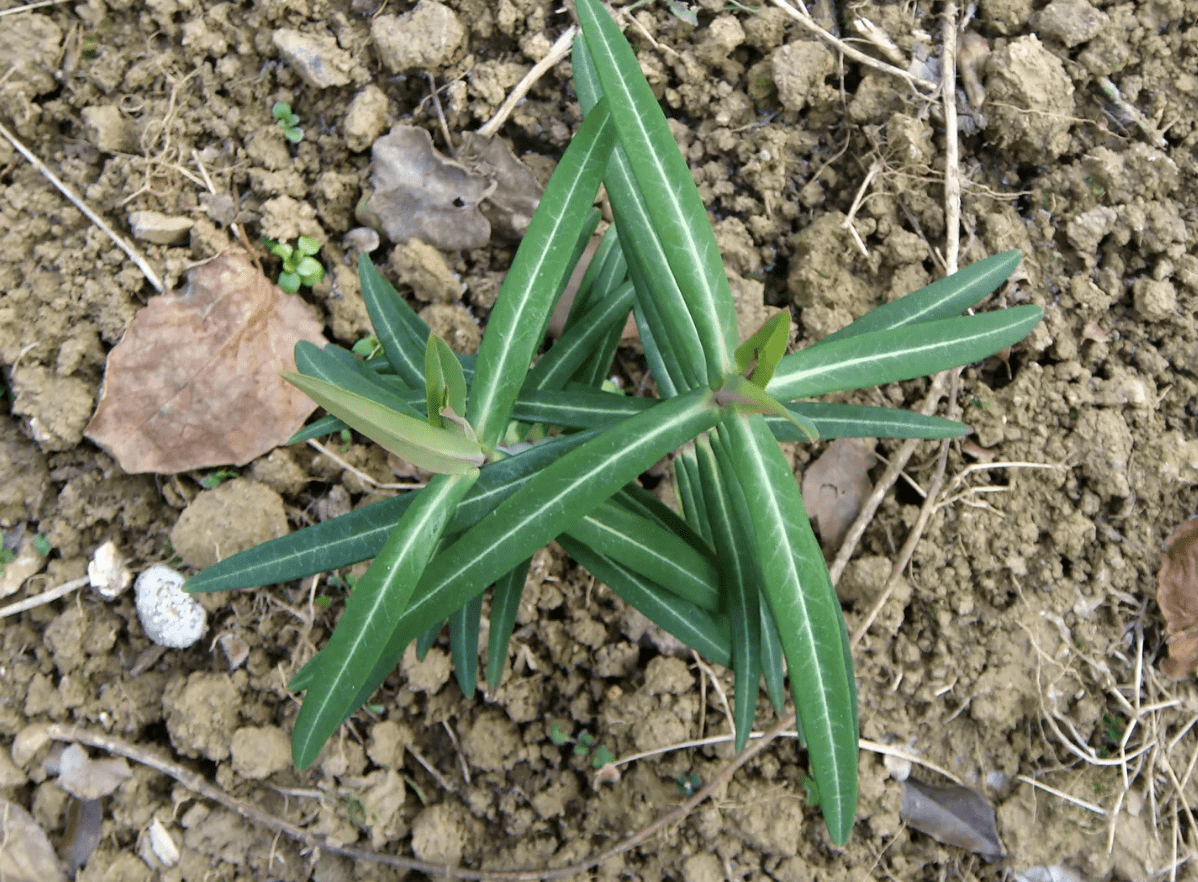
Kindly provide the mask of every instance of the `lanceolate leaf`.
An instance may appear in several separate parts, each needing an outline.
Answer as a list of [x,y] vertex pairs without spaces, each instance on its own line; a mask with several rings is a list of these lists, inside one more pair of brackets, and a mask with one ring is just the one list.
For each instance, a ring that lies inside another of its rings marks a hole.
[[423,364],[420,357],[430,332],[429,328],[385,279],[376,270],[368,255],[359,255],[359,274],[362,284],[362,293],[374,329],[389,362],[406,384],[414,388],[424,388]]
[[706,435],[696,440],[695,449],[708,517],[715,546],[726,613],[729,619],[734,679],[734,708],[735,749],[740,752],[746,744],[755,715],[760,667],[761,638],[758,595],[761,576],[756,564],[752,528],[748,511],[741,488],[735,479],[730,460],[720,449],[723,443]]
[[924,322],[888,330],[865,333],[810,347],[784,357],[766,391],[778,400],[786,400],[916,378],[984,358],[1023,339],[1042,318],[1044,312],[1037,306],[1025,305],[990,313]]
[[721,424],[720,435],[727,438],[731,458],[749,504],[765,594],[778,628],[789,671],[792,692],[807,742],[812,773],[819,790],[821,808],[832,839],[840,845],[847,841],[853,824],[856,804],[858,735],[856,693],[841,610],[820,549],[802,505],[802,499],[791,469],[760,417],[731,416]]
[[701,553],[673,533],[609,500],[571,526],[569,532],[571,537],[609,558],[661,585],[701,607],[713,611],[719,609],[719,578],[711,557]]
[[[648,207],[634,176],[624,148],[616,144],[604,180],[628,265],[628,273],[636,288],[638,297],[637,318],[646,355],[663,396],[670,397],[678,389],[692,388],[707,379],[701,340],[686,301],[673,274],[663,246],[649,214]],[[598,76],[582,35],[576,37],[572,56],[579,99],[585,113],[603,97]]]
[[561,543],[569,554],[628,603],[636,608],[656,624],[702,654],[705,658],[726,667],[731,665],[731,653],[727,623],[714,618],[707,612],[625,567],[598,554],[582,543],[563,536]]
[[987,257],[925,287],[872,310],[846,327],[820,340],[816,346],[846,337],[939,319],[957,316],[980,301],[1005,281],[1021,260],[1021,252],[1014,250]]
[[293,760],[298,768],[305,768],[314,760],[331,734],[361,702],[353,702],[364,679],[370,675],[384,650],[387,636],[393,631],[433,551],[454,507],[466,495],[478,474],[476,470],[471,475],[437,476],[418,494],[403,515],[377,557],[350,595],[345,611],[310,676],[310,685],[299,712],[292,738]]
[[704,353],[708,377],[721,377],[731,370],[731,357],[736,345],[736,323],[732,297],[714,235],[686,161],[681,154],[658,103],[642,73],[633,52],[614,21],[597,0],[578,0],[576,7],[586,43],[622,145],[674,275],[684,296]]
[[327,410],[389,451],[426,470],[443,474],[463,474],[476,470],[486,459],[478,443],[453,430],[434,428],[427,423],[387,407],[371,399],[345,391],[327,382],[296,373],[283,373],[284,378],[298,387]]
[[455,676],[463,695],[467,699],[473,698],[477,683],[478,654],[481,619],[482,595],[480,594],[469,601],[448,617],[451,654]]
[[514,628],[525,583],[532,560],[528,557],[496,582],[493,589],[487,649],[487,665],[486,672],[488,687],[492,692],[499,688],[504,670],[509,642]]
[[605,105],[597,106],[586,118],[554,172],[520,246],[491,313],[476,362],[466,417],[484,446],[496,446],[505,431],[518,390],[523,382],[534,353],[542,343],[543,331],[556,296],[566,278],[614,143],[614,133]]
[[[791,412],[808,420],[818,430],[820,439],[828,440],[845,437],[902,438],[939,439],[961,437],[969,432],[968,427],[955,421],[894,408],[818,402],[796,402],[785,405]],[[805,436],[788,421],[766,415],[766,421],[778,441],[805,441]]]

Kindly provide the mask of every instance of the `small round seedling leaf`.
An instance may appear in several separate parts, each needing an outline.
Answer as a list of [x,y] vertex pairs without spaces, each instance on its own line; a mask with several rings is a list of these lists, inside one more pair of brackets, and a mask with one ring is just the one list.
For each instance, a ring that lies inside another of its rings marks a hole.
[[298,264],[295,271],[305,285],[311,286],[319,282],[324,277],[324,268],[318,261],[311,257],[304,257]]
[[296,248],[302,255],[307,256],[315,255],[320,249],[320,244],[313,238],[306,236],[299,236]]
[[284,127],[284,135],[287,140],[292,143],[300,143],[303,139],[303,131],[301,128],[291,127]]
[[278,287],[288,294],[296,294],[300,286],[300,277],[297,273],[289,272],[285,272],[280,274],[278,281]]

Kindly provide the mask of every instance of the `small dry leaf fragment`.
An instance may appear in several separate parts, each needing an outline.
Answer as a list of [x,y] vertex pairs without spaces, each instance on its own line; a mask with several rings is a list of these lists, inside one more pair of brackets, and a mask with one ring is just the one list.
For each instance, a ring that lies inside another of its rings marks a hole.
[[96,800],[112,793],[132,775],[124,758],[91,759],[79,744],[71,744],[63,752],[59,761],[58,785],[81,801]]
[[1158,577],[1158,590],[1157,599],[1163,614],[1169,639],[1169,656],[1162,666],[1162,671],[1169,677],[1178,679],[1187,677],[1198,668],[1198,616],[1198,518],[1185,521],[1167,538]]
[[170,868],[179,862],[180,854],[174,839],[161,820],[156,817],[146,829],[144,836],[139,838],[137,847],[138,855],[153,869]]
[[136,316],[119,345],[110,351],[100,403],[84,434],[111,454],[127,473],[149,472],[168,473],[227,464],[242,465],[288,440],[316,407],[312,401],[278,376],[280,371],[294,370],[294,343],[304,339],[323,347],[322,329],[302,299],[285,295],[242,253],[228,253],[191,270],[185,289],[155,297]]
[[493,232],[508,239],[519,241],[523,236],[539,203],[543,189],[533,173],[516,156],[506,141],[498,138],[489,138],[470,132],[464,132],[458,157],[467,167],[480,174],[495,186],[480,208],[491,224]]
[[998,837],[993,807],[979,794],[967,788],[954,785],[939,787],[908,778],[903,788],[900,816],[908,825],[946,844],[967,849],[992,860],[1005,855]]
[[802,487],[804,505],[818,531],[824,547],[832,549],[839,547],[848,529],[860,510],[860,505],[873,489],[868,473],[874,462],[872,444],[862,439],[842,438],[833,441],[825,452],[804,471]]
[[0,798],[0,842],[3,846],[0,850],[0,878],[8,882],[66,882],[67,875],[45,834],[31,815],[19,805]]
[[67,812],[67,821],[63,844],[68,871],[73,879],[77,870],[86,863],[99,842],[103,817],[103,810],[99,799],[90,799],[86,800],[72,799]]

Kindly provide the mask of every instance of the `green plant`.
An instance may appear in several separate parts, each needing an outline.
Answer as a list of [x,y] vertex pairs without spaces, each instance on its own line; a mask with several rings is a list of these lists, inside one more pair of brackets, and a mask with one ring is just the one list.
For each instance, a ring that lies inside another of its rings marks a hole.
[[271,112],[278,125],[283,131],[285,138],[294,145],[303,140],[303,130],[299,126],[299,117],[294,114],[289,103],[280,101],[274,104]]
[[559,746],[569,743],[574,745],[572,751],[575,757],[588,758],[593,768],[599,769],[608,764],[615,762],[615,757],[608,748],[595,740],[594,736],[585,730],[580,733],[577,739],[573,738],[568,724],[559,720],[551,724],[548,731],[548,735],[552,743]]
[[282,260],[282,271],[278,279],[278,286],[287,293],[295,294],[301,285],[310,287],[319,283],[324,276],[324,269],[314,256],[320,249],[319,243],[310,237],[300,235],[295,246],[269,239],[265,236],[261,239],[270,252]]
[[37,554],[43,557],[48,556],[54,548],[48,538],[43,534],[39,533],[35,537],[32,543],[32,547]]
[[16,554],[13,550],[3,546],[0,546],[0,575],[1,577],[4,573],[8,564],[12,562],[16,559]]
[[239,473],[237,469],[227,468],[211,472],[203,477],[200,481],[201,486],[205,489],[214,489],[220,486],[224,481],[238,477]]
[[[738,346],[733,301],[713,234],[689,170],[627,42],[596,0],[577,0],[583,35],[575,42],[573,68],[585,118],[551,178],[489,317],[477,357],[455,356],[362,256],[359,265],[363,293],[383,355],[366,363],[337,346],[297,345],[295,383],[329,411],[292,440],[320,437],[349,426],[434,475],[423,489],[373,504],[238,554],[192,577],[190,591],[212,591],[280,583],[371,559],[325,647],[293,679],[289,687],[306,693],[293,731],[293,759],[306,768],[340,724],[375,693],[413,640],[425,652],[447,620],[456,679],[467,698],[476,688],[482,594],[492,589],[486,677],[497,688],[532,554],[555,537],[574,559],[659,625],[734,674],[737,747],[750,732],[760,675],[778,711],[784,703],[784,660],[822,811],[833,841],[843,844],[851,832],[857,796],[857,709],[851,657],[840,607],[789,463],[777,442],[846,436],[940,438],[961,436],[966,428],[948,420],[884,408],[807,401],[816,395],[909,379],[980,359],[1022,339],[1043,316],[1034,305],[961,316],[1003,281],[1020,261],[1017,251],[998,255],[871,312],[811,347],[786,355],[787,318],[774,319]],[[560,338],[530,369],[553,308],[599,219],[591,205],[602,180],[616,217],[586,271]],[[634,398],[601,390],[630,308],[661,400]],[[639,487],[636,476],[670,452],[690,444],[674,461],[680,514]]]

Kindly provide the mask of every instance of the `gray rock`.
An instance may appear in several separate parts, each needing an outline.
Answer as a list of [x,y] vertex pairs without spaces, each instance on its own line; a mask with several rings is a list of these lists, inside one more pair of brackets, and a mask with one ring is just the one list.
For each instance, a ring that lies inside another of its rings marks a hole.
[[371,24],[371,35],[382,62],[395,74],[415,70],[438,69],[451,63],[465,42],[466,30],[455,12],[435,0],[421,0],[411,11],[400,16],[388,15],[378,16]]
[[127,216],[134,238],[154,244],[167,245],[178,243],[186,238],[194,224],[190,218],[173,217],[154,211],[134,211]]
[[367,75],[364,69],[356,63],[349,53],[341,49],[332,35],[305,33],[288,29],[278,29],[272,33],[273,42],[289,65],[307,84],[319,89],[344,86],[354,82],[363,82]]

